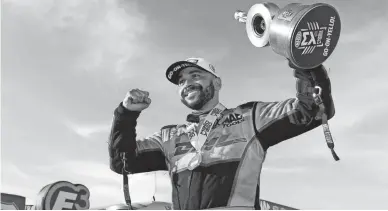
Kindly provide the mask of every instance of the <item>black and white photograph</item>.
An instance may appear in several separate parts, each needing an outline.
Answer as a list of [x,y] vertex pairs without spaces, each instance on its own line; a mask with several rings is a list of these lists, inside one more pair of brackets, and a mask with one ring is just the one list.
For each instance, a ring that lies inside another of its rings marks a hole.
[[1,0],[1,210],[292,210],[388,210],[388,64],[388,1],[383,0],[146,0]]

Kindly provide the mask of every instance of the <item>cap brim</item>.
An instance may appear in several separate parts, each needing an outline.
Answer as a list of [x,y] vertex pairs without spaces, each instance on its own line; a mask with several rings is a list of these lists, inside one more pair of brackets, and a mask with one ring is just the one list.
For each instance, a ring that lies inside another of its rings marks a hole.
[[166,76],[169,81],[174,84],[178,85],[179,73],[186,68],[191,67],[196,67],[202,70],[209,72],[209,71],[205,69],[200,66],[190,62],[186,61],[178,61],[169,66],[166,71]]

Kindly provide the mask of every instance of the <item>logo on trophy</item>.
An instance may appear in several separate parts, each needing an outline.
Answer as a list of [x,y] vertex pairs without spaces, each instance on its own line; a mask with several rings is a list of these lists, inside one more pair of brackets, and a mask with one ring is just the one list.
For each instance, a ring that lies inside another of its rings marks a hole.
[[289,59],[295,66],[304,69],[310,69],[318,66],[324,62],[333,52],[338,42],[341,28],[341,24],[339,15],[335,8],[330,5],[323,3],[318,3],[310,5],[303,5],[299,3],[292,3],[287,5],[281,9],[274,3],[264,2],[266,3],[255,4],[246,12],[239,10],[235,12],[234,16],[237,21],[246,25],[246,32],[251,43],[256,47],[265,47],[270,46],[274,52]]

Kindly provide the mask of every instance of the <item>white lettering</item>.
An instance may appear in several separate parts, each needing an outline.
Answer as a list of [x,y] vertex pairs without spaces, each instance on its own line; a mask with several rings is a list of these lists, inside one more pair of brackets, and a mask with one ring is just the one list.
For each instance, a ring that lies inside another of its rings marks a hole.
[[306,46],[307,44],[307,35],[309,35],[309,32],[303,32],[302,35],[303,35],[303,39],[301,45],[302,46]]
[[322,43],[322,39],[324,31],[325,30],[320,30],[318,34],[317,43],[317,44],[321,44]]
[[333,27],[330,26],[328,29],[327,36],[331,36],[332,35]]
[[[68,209],[72,209],[75,201],[77,197],[77,194],[73,193],[66,192],[64,191],[60,191],[58,194],[58,196],[52,209],[55,210],[61,210],[64,208]],[[68,202],[67,200],[71,200],[73,202]]]
[[323,54],[325,57],[328,55],[328,48],[325,48]]
[[310,44],[315,45],[316,45],[316,41],[314,35],[312,31],[310,31],[310,42],[309,40],[308,45],[312,45]]
[[[303,35],[303,39],[301,45],[301,46],[316,45],[316,41],[314,36],[313,31],[306,31],[301,35]],[[309,40],[308,38],[309,36]]]
[[330,20],[330,24],[334,26],[335,20],[335,16],[332,16]]
[[299,47],[301,43],[302,33],[303,32],[299,31],[296,36],[295,39],[295,47],[298,48],[299,48]]
[[325,42],[325,46],[328,47],[330,46],[331,39],[332,38],[328,37]]
[[325,41],[325,48],[323,52],[323,56],[327,57],[329,53],[329,48],[331,44],[331,38],[333,31],[335,23],[335,16],[334,16],[330,18],[329,23],[330,21],[329,26],[327,32],[326,40]]

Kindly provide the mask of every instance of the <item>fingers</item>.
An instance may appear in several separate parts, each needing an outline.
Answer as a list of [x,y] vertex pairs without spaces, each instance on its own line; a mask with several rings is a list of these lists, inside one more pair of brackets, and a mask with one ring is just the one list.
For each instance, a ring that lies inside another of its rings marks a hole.
[[148,104],[152,103],[151,102],[151,99],[147,97],[143,100]]
[[149,92],[145,91],[141,91],[144,93],[145,97],[148,97],[149,96]]
[[132,96],[143,97],[147,97],[149,96],[149,92],[140,90],[138,89],[132,89],[130,92],[130,93]]
[[147,97],[149,96],[149,92],[140,90],[138,89],[131,89],[133,90],[129,91],[129,98],[133,100],[131,101],[134,103],[140,103],[144,102],[149,103],[152,101]]

